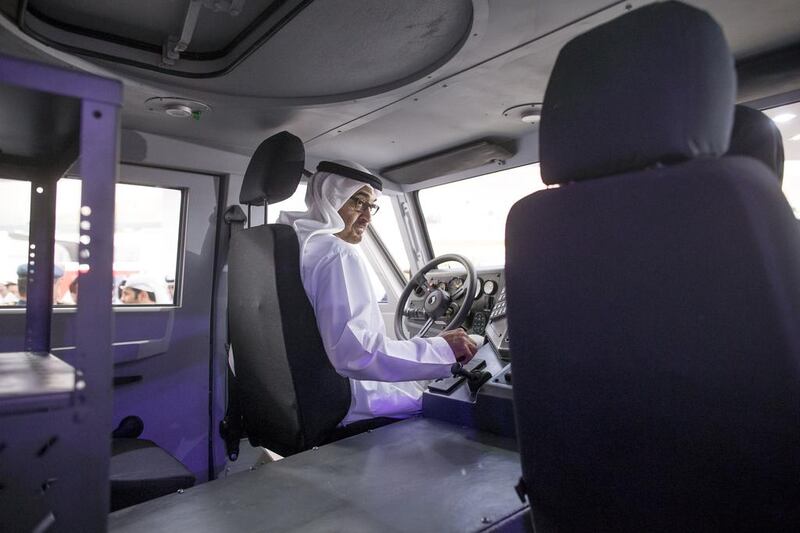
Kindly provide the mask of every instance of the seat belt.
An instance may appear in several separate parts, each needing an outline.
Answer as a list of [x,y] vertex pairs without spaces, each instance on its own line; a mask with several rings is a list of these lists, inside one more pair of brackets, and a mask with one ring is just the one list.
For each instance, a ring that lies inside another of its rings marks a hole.
[[[244,433],[244,428],[235,372],[232,367],[233,363],[228,323],[230,314],[226,308],[225,319],[225,352],[228,356],[227,375],[227,404],[225,416],[219,425],[219,432],[225,444],[226,454],[229,460],[237,461],[239,453],[239,445]],[[223,217],[227,230],[223,233],[222,253],[224,258],[222,264],[227,266],[228,254],[231,238],[234,233],[243,229],[247,218],[240,205],[233,205],[226,210]]]

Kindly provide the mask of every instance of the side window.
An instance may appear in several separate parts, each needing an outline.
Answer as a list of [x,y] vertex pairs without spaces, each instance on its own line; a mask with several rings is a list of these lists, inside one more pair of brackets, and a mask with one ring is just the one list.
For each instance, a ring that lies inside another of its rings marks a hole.
[[24,305],[26,288],[23,281],[22,293],[20,293],[18,269],[25,270],[27,261],[31,186],[30,182],[4,179],[0,178],[0,196],[3,200],[4,205],[0,212],[0,305]]
[[367,268],[369,278],[377,303],[388,303],[388,296],[387,291],[364,252],[363,248],[360,246],[357,248],[362,259]]
[[[285,200],[268,206],[267,218],[267,222],[271,224],[275,223],[281,211],[306,211],[305,196],[307,184],[304,182],[299,184],[292,196]],[[259,224],[261,220],[257,220],[256,223]]]
[[182,209],[184,190],[119,183],[117,187],[116,194],[114,261],[114,274],[116,289],[113,302],[120,305],[169,305],[177,303],[176,287],[180,287],[178,272]]
[[[119,183],[117,187],[115,208],[116,212],[114,254],[114,287],[110,297],[115,305],[169,305],[177,303],[175,288],[180,286],[178,266],[183,190]],[[0,304],[24,306],[26,301],[27,253],[30,212],[30,182],[0,179],[0,195],[7,200],[7,207],[0,212]],[[81,180],[64,178],[59,180],[57,189],[53,292],[55,305],[76,305],[80,292],[78,277],[80,265],[78,250]]]
[[380,196],[377,203],[381,207],[372,220],[372,225],[376,232],[382,244],[404,276],[406,281],[410,280],[410,262],[404,246],[403,240],[398,222],[397,214],[391,196],[385,194]]
[[796,217],[800,220],[800,101],[791,104],[766,110],[766,114],[773,120],[780,131],[783,139],[785,158],[783,186],[783,191],[794,211]]

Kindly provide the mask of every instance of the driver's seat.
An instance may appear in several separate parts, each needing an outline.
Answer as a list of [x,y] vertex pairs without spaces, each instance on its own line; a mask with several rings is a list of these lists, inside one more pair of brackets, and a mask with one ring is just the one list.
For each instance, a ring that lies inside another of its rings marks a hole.
[[[351,399],[349,380],[337,374],[328,359],[318,332],[315,316],[301,283],[298,239],[292,227],[279,224],[266,224],[254,227],[251,220],[247,230],[240,223],[232,228],[228,261],[229,299],[229,333],[234,357],[235,385],[245,431],[252,446],[261,446],[285,456],[297,453],[339,438],[342,432],[336,427],[348,411]],[[305,154],[301,139],[284,131],[267,139],[258,147],[246,171],[239,199],[240,204],[264,206],[284,200],[294,193],[302,176]]]

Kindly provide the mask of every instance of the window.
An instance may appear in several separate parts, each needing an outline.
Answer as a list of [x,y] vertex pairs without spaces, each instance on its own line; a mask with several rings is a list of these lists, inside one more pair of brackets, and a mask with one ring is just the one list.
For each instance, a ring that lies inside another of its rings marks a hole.
[[536,163],[418,191],[418,197],[434,254],[460,253],[467,256],[476,267],[489,266],[503,266],[505,258],[505,222],[511,207],[519,199],[537,190],[546,188],[540,178],[539,165]]
[[792,104],[766,110],[766,114],[771,117],[780,131],[783,139],[785,158],[783,185],[783,191],[794,211],[796,217],[800,220],[800,101]]
[[[0,196],[3,200],[3,207],[0,211],[0,305],[17,305],[21,297],[18,284],[17,267],[25,267],[27,261],[31,186],[30,182],[0,179]],[[23,287],[23,302],[25,288]]]
[[[299,211],[303,212],[307,210],[307,207],[305,203],[305,194],[308,185],[304,182],[299,184],[295,192],[288,199],[268,206],[267,217],[267,223],[271,224],[275,223],[281,211]],[[261,219],[256,219],[258,225]]]
[[[175,302],[174,291],[177,282],[181,215],[183,194],[180,190],[120,183],[116,187],[116,214],[113,264],[115,287],[110,297],[115,304],[169,305]],[[24,267],[26,263],[30,214],[30,182],[0,179],[0,195],[6,199],[6,207],[0,211],[0,281],[2,285],[0,303],[7,305],[25,305],[25,282]],[[54,269],[54,303],[58,305],[74,305],[79,294],[78,273],[78,247],[81,180],[62,178],[57,185]]]
[[114,304],[167,305],[175,303],[175,287],[178,282],[177,273],[183,192],[179,190],[152,186],[145,186],[120,183],[116,187],[114,254],[114,277],[117,288],[114,295]]
[[410,280],[410,265],[409,258],[406,252],[399,226],[398,219],[391,196],[384,194],[379,197],[377,202],[380,207],[380,211],[372,218],[372,225],[378,236],[393,260],[405,277],[406,281]]

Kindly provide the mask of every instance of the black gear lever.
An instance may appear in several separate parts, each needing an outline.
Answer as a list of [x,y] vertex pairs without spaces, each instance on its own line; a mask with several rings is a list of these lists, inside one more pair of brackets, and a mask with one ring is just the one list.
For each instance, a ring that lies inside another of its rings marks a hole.
[[451,373],[455,376],[466,378],[470,391],[474,393],[485,383],[492,377],[491,373],[487,371],[478,369],[470,371],[466,370],[461,363],[456,362],[450,367]]

